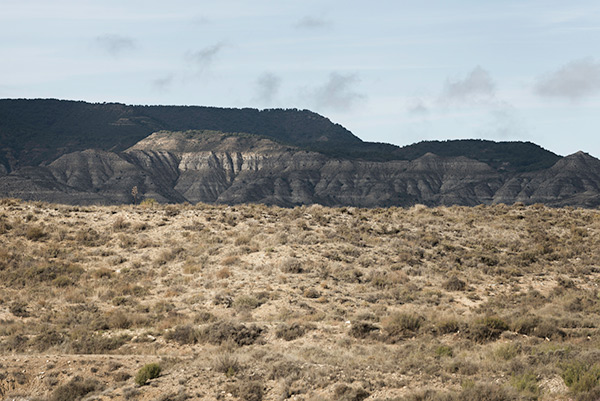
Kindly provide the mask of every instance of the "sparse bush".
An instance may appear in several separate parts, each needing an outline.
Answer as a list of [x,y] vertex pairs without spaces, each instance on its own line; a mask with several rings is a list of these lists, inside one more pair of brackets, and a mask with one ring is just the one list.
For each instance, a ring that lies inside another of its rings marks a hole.
[[516,401],[519,397],[508,389],[494,384],[476,384],[476,385],[467,387],[458,395],[458,399],[462,401]]
[[316,289],[312,287],[308,288],[303,292],[303,294],[306,298],[313,299],[319,298],[321,295],[321,293]]
[[70,351],[76,354],[101,354],[119,348],[129,340],[129,336],[107,337],[90,332],[86,330],[81,330],[71,333],[71,338],[69,342],[69,347]]
[[200,337],[202,340],[210,343],[219,345],[230,341],[240,346],[250,345],[257,341],[264,330],[256,325],[247,326],[243,324],[222,321],[210,325],[200,330]]
[[250,401],[262,401],[264,393],[263,389],[264,385],[260,381],[254,380],[244,380],[230,387],[230,392],[236,397],[241,400]]
[[303,270],[302,265],[298,259],[292,258],[287,258],[282,261],[280,266],[280,270],[285,273],[298,274],[303,272]]
[[437,322],[435,329],[436,334],[446,334],[460,332],[461,324],[457,319],[447,318],[449,319],[443,319]]
[[232,275],[232,273],[230,269],[226,267],[225,267],[217,271],[216,276],[218,279],[223,279],[230,278]]
[[565,383],[570,390],[575,393],[589,392],[600,384],[600,364],[590,365],[580,361],[573,361],[564,364],[562,367],[562,377]]
[[41,352],[45,351],[54,346],[60,345],[64,342],[65,338],[63,334],[49,327],[44,327],[39,334],[30,340],[31,345],[38,351]]
[[445,345],[441,345],[437,347],[435,351],[435,355],[438,357],[452,357],[453,355],[453,351],[452,347]]
[[218,372],[223,373],[228,377],[232,377],[241,371],[242,367],[237,357],[230,353],[224,353],[216,358],[213,363],[214,370]]
[[34,241],[38,241],[46,236],[46,234],[43,228],[39,226],[35,225],[33,225],[28,227],[25,233],[25,237],[30,240]]
[[344,384],[339,384],[335,386],[333,393],[336,401],[361,401],[369,397],[370,393],[365,390],[361,387],[351,387]]
[[538,337],[552,339],[565,337],[566,333],[558,327],[557,323],[547,319],[543,321],[534,329],[533,334]]
[[495,340],[499,337],[502,332],[509,329],[508,324],[503,320],[497,317],[489,316],[474,321],[468,326],[467,337],[470,339],[480,343]]
[[157,363],[150,363],[152,364],[147,364],[142,367],[137,373],[134,380],[136,384],[140,386],[144,386],[149,380],[159,377],[161,372],[161,366]]
[[540,388],[539,390],[537,375],[532,372],[527,372],[520,375],[516,375],[512,377],[511,381],[511,385],[517,389],[521,393],[522,393],[531,399],[537,399],[540,393]]
[[14,301],[10,303],[9,308],[10,314],[11,312],[14,316],[21,317],[27,317],[29,316],[29,312],[27,308],[27,303],[22,301]]
[[380,329],[376,326],[367,322],[358,321],[353,323],[352,324],[349,333],[349,335],[355,338],[362,339],[367,338],[373,332]]
[[512,330],[520,334],[528,335],[532,335],[542,320],[538,317],[533,315],[526,315],[521,317],[514,320],[512,324]]
[[179,343],[180,345],[191,344],[195,344],[198,340],[199,335],[198,330],[193,327],[189,325],[183,326],[178,326],[174,329],[170,331],[165,334],[165,339]]
[[234,300],[233,305],[236,309],[248,310],[257,308],[262,305],[262,301],[253,296],[249,295],[241,295]]
[[130,374],[126,372],[120,371],[113,374],[113,377],[116,382],[124,382],[128,380],[132,377],[131,374]]
[[450,291],[464,291],[466,287],[466,283],[462,280],[461,280],[456,276],[452,276],[447,280],[443,283],[442,287],[447,290]]
[[122,216],[118,216],[113,222],[112,226],[113,230],[117,230],[116,231],[125,229],[129,227],[130,225],[130,223],[126,221],[124,217]]
[[512,359],[521,353],[521,348],[520,344],[516,343],[505,343],[507,344],[502,344],[497,347],[494,352],[495,355],[500,358],[507,361]]
[[277,338],[285,339],[283,340],[287,341],[291,341],[303,336],[306,331],[306,327],[298,323],[293,323],[291,324],[283,324],[278,327],[275,333]]
[[391,315],[382,322],[382,327],[384,331],[388,336],[391,339],[415,334],[419,330],[424,319],[423,317],[408,313],[396,313]]
[[54,390],[49,399],[51,401],[75,401],[80,400],[89,393],[100,390],[103,386],[96,379],[83,379],[80,377],[76,377],[67,384],[58,387]]
[[297,379],[300,375],[302,370],[298,362],[288,361],[281,361],[273,364],[271,368],[271,372],[269,378],[275,380],[283,378],[290,380]]
[[139,205],[146,208],[150,208],[154,207],[159,203],[153,198],[145,198],[145,199],[141,201]]

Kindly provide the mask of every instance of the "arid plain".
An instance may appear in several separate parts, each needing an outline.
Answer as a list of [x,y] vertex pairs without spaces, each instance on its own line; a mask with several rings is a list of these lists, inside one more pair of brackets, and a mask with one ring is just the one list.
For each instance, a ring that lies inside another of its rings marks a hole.
[[[133,206],[69,206],[4,199],[0,201],[0,399],[43,400],[313,400],[597,400],[600,396],[600,292],[600,212],[596,210],[534,206],[426,207],[365,209],[306,206],[289,209],[259,205],[160,205],[150,202]],[[141,378],[137,373],[149,364],[159,364],[158,378]]]

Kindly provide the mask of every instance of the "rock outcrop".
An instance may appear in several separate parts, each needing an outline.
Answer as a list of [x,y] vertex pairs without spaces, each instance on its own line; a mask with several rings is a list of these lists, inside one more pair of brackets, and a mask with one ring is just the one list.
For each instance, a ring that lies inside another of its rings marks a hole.
[[399,160],[380,162],[337,159],[322,154],[280,144],[267,139],[249,135],[229,135],[213,132],[157,132],[122,152],[87,150],[66,154],[46,166],[22,168],[0,177],[0,196],[6,196],[75,204],[116,204],[133,202],[131,190],[136,185],[142,198],[153,198],[160,202],[261,203],[289,206],[317,203],[332,206],[348,205],[361,207],[406,206],[418,203],[429,205],[469,205],[518,202],[593,207],[600,205],[600,160],[582,152],[562,158],[553,167],[533,172],[512,173],[496,169],[485,163],[464,157],[443,157],[428,153],[413,161]]

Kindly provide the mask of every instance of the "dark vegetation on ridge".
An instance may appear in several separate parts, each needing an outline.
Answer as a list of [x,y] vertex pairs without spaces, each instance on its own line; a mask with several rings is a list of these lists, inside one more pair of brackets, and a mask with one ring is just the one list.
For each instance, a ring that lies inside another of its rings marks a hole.
[[427,141],[400,148],[392,144],[364,142],[342,126],[309,110],[281,109],[258,110],[249,108],[238,109],[191,106],[130,106],[117,103],[92,103],[47,99],[1,99],[0,104],[0,164],[10,171],[20,167],[47,164],[64,154],[87,149],[98,149],[121,152],[157,130],[184,131],[189,129],[244,133],[264,136],[283,143],[345,159],[360,159],[374,161],[403,160],[414,160],[430,152],[442,156],[463,156],[484,162],[497,169],[518,172],[538,170],[552,166],[561,157],[532,143],[471,140],[447,141]]

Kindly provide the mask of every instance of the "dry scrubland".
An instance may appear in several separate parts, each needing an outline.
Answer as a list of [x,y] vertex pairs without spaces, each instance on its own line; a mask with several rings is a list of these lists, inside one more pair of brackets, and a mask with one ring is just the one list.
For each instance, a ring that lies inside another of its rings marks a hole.
[[2,200],[0,204],[0,399],[86,400],[235,400],[568,400],[594,400],[600,398],[600,297],[600,215],[599,211],[517,206],[365,209],[312,206],[289,209],[262,206],[158,205],[110,207],[80,207]]

